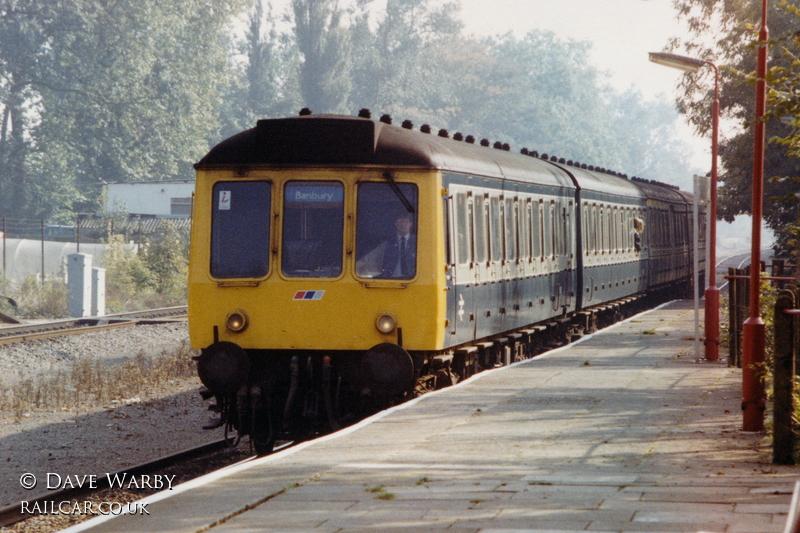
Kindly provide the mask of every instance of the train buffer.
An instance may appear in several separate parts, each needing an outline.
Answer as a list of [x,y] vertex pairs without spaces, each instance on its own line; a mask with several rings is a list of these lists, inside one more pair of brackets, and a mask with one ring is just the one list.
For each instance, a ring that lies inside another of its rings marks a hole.
[[639,315],[566,346],[521,363],[484,372],[462,382],[391,409],[333,435],[239,465],[150,497],[149,516],[119,516],[103,522],[88,522],[66,531],[118,532],[352,531],[633,531],[780,532],[784,530],[797,472],[794,467],[771,466],[762,434],[741,432],[741,370],[714,364],[695,363],[693,351],[693,304],[680,300]]

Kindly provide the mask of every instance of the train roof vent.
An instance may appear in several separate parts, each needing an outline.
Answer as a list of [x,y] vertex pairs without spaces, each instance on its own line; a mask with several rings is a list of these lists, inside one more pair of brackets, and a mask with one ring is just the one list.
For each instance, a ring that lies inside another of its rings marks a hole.
[[501,150],[503,146],[503,145],[501,142],[497,141],[493,144],[493,148],[496,149]]
[[437,136],[445,138],[449,138],[449,133],[447,129],[440,129]]
[[574,166],[574,162],[571,160],[569,160],[566,162],[567,166]]
[[485,138],[480,141],[480,145],[484,147],[486,147],[490,146],[490,141],[487,139]]
[[407,129],[413,129],[413,122],[410,120],[404,120],[402,124],[402,128]]
[[548,154],[545,153],[541,155],[541,159],[546,160],[550,159],[549,158]]
[[371,120],[363,120],[352,118],[314,118],[265,119],[257,121],[257,145],[250,149],[265,161],[281,163],[343,161],[357,161],[372,157],[375,153],[378,131],[381,125]]
[[370,110],[366,108],[362,108],[358,113],[358,117],[363,118],[370,119],[371,117],[371,112]]
[[380,122],[388,124],[392,124],[392,119],[391,115],[387,114],[385,114],[380,117]]
[[469,135],[465,138],[465,142],[472,144],[474,144],[476,139],[475,138],[473,135]]
[[456,132],[453,137],[454,140],[457,141],[463,141],[464,139],[464,137],[462,133],[460,132]]
[[510,151],[510,145],[507,143],[503,143],[502,146],[502,150],[506,151]]
[[426,124],[424,124],[420,127],[420,131],[423,133],[429,134],[431,133],[431,129],[430,125]]
[[581,165],[580,163],[580,168],[583,169],[587,169],[587,164],[583,163]]
[[565,162],[567,161],[563,158],[559,158],[558,161],[558,163],[563,164],[567,163]]
[[523,147],[520,151],[520,153],[524,155],[528,155],[529,152],[527,148],[525,147]]
[[557,156],[553,155],[550,157],[550,161],[557,162],[558,160]]
[[312,112],[310,108],[306,107],[303,107],[299,112],[299,116],[307,116],[312,115]]

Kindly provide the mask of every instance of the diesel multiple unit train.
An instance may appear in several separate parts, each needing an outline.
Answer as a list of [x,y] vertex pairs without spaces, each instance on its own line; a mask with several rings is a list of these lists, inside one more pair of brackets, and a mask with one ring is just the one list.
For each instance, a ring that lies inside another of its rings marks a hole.
[[219,143],[197,165],[189,276],[189,327],[205,398],[217,400],[210,408],[220,414],[208,424],[249,436],[259,452],[269,452],[275,440],[301,440],[427,390],[437,389],[484,369],[530,357],[556,343],[573,339],[619,317],[634,303],[655,295],[684,295],[692,287],[691,196],[673,187],[531,152],[512,153],[508,146],[411,124],[391,125],[392,119],[305,114],[294,118],[259,120],[257,126]]

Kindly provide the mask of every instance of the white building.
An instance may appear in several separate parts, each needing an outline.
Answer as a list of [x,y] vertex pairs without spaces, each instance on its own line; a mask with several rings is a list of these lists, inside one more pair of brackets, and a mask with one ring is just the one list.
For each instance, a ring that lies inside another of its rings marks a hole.
[[142,182],[110,183],[106,184],[106,211],[128,213],[134,215],[152,215],[162,217],[189,217],[191,213],[191,203],[195,185],[194,180],[185,180],[181,181]]

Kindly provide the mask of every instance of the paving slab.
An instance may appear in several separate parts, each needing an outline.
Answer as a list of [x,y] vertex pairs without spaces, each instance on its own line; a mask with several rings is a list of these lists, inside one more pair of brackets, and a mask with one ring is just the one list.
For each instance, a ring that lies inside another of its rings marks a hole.
[[148,498],[149,516],[123,516],[101,522],[94,520],[67,530],[99,533],[172,532],[312,532],[389,531],[396,533],[445,530],[463,533],[561,533],[579,531],[655,532],[776,533],[783,531],[797,468],[772,466],[765,434],[741,431],[741,371],[721,363],[698,363],[693,352],[693,304],[679,301],[640,315],[566,347],[525,362],[481,374],[454,387],[433,393],[378,415],[343,432],[225,470]]

